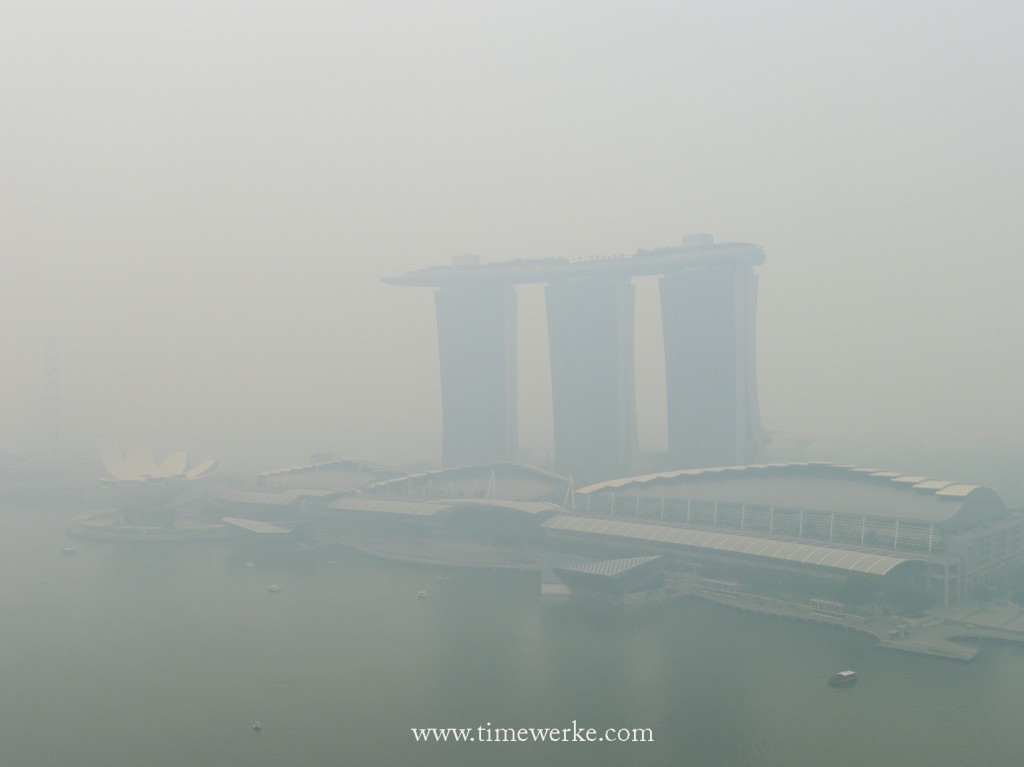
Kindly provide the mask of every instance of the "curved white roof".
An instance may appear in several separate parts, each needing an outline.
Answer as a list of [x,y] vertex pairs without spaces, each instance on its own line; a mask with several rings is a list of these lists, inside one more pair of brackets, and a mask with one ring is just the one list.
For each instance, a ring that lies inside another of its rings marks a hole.
[[977,487],[979,486],[963,484],[950,484],[937,491],[936,496],[965,497],[973,491],[979,488]]
[[187,471],[188,457],[187,452],[172,452],[158,465],[150,447],[143,445],[132,445],[124,452],[110,443],[100,443],[99,450],[102,463],[111,476],[120,482],[155,481],[177,478],[197,479],[213,471],[218,463],[214,460],[207,460]]
[[556,573],[565,571],[608,576],[613,577],[647,563],[661,559],[661,555],[649,556],[581,563],[558,566],[552,568]]
[[912,559],[863,552],[824,546],[725,533],[565,515],[560,515],[544,522],[542,527],[548,530],[572,532],[707,549],[789,562],[835,568],[842,570],[879,575],[885,575],[897,566]]
[[471,475],[496,471],[505,471],[518,472],[541,479],[555,481],[559,483],[567,482],[568,478],[543,469],[526,464],[511,462],[498,462],[449,467],[388,478],[368,485],[368,489],[373,490],[382,488],[388,485],[399,486],[410,481],[431,478],[440,478],[463,475]]
[[780,470],[790,470],[807,467],[827,468],[856,477],[868,476],[924,490],[939,490],[953,486],[957,488],[957,492],[935,493],[939,495],[965,495],[979,486],[959,484],[944,480],[936,480],[923,476],[910,475],[894,471],[881,471],[876,469],[824,462],[793,462],[785,463],[712,467],[669,471],[611,479],[575,489],[575,493],[586,494],[607,489],[616,489],[632,485],[639,485],[658,480],[674,479],[682,477],[696,477],[719,474],[723,472],[741,472],[747,475],[755,473],[774,473]]
[[159,466],[158,471],[161,476],[172,476],[185,473],[188,461],[188,456],[187,452],[175,452],[167,455],[161,465]]
[[218,462],[213,459],[208,459],[184,473],[188,479],[195,479],[212,472],[217,468]]
[[102,463],[111,476],[119,480],[137,478],[128,463],[123,452],[112,444],[101,442],[98,446]]
[[262,535],[286,535],[291,533],[292,529],[257,520],[253,520],[231,517],[223,517],[222,522],[228,525],[254,533]]
[[100,443],[99,448],[101,460],[113,479],[100,478],[99,482],[112,496],[118,507],[124,509],[137,509],[141,508],[169,510],[183,505],[202,495],[215,482],[217,462],[213,460],[206,461],[186,471],[187,454],[183,452],[170,453],[158,466],[150,448],[143,446],[133,446],[123,453],[119,448],[108,443]]
[[583,496],[600,492],[657,497],[702,499],[733,503],[751,503],[767,506],[814,509],[940,524],[947,524],[971,503],[973,520],[1003,516],[1007,512],[1000,498],[990,489],[903,473],[819,462],[720,467],[663,472],[615,479],[579,488],[575,492]]
[[955,483],[945,480],[925,480],[915,484],[914,487],[921,490],[940,490]]

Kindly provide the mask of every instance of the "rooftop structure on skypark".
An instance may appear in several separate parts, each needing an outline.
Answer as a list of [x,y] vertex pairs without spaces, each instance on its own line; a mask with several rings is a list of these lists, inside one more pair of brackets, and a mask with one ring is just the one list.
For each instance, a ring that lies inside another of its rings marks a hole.
[[517,309],[515,285],[545,283],[553,402],[555,471],[584,482],[633,472],[638,458],[634,372],[634,277],[659,276],[666,374],[669,447],[666,463],[680,468],[754,462],[762,443],[756,384],[755,346],[757,277],[752,268],[765,262],[761,247],[747,243],[714,243],[711,235],[690,235],[678,246],[639,251],[629,256],[572,260],[559,258],[481,263],[477,256],[456,257],[452,265],[427,268],[384,280],[388,284],[435,288],[442,389],[443,433],[442,461],[445,466],[516,460],[518,451],[517,410]]
[[329,460],[321,462],[261,472],[256,478],[259,485],[271,488],[318,489],[328,490],[361,488],[368,484],[401,475],[401,472],[371,462],[352,460]]
[[711,234],[685,236],[681,245],[645,250],[641,249],[630,255],[571,259],[565,258],[521,259],[482,263],[478,255],[454,257],[452,265],[429,267],[382,280],[387,284],[420,287],[442,287],[458,285],[551,283],[566,279],[607,276],[634,277],[662,275],[685,269],[727,265],[752,267],[763,264],[766,258],[761,247],[750,243],[714,243]]

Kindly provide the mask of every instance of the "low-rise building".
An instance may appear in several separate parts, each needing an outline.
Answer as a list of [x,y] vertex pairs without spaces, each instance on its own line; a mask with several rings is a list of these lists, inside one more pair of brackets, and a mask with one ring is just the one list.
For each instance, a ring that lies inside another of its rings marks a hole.
[[[612,537],[655,543],[661,541],[678,549],[757,560],[768,564],[825,568],[883,575],[906,563],[902,570],[922,577],[924,586],[946,604],[962,601],[977,585],[992,585],[1023,564],[1021,539],[1024,520],[1008,511],[998,494],[988,488],[896,472],[827,463],[791,463],[681,470],[610,480],[575,490],[571,506],[577,515],[629,522],[633,526],[613,532],[610,528],[552,519],[545,526],[554,533]],[[665,528],[679,528],[690,532],[676,534]]]

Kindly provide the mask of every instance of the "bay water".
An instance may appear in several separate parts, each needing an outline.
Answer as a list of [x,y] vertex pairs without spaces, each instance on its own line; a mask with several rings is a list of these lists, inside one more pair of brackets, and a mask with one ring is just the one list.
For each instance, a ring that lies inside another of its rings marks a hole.
[[[870,638],[830,627],[753,615],[694,600],[628,613],[540,601],[538,576],[425,569],[341,553],[313,560],[264,562],[248,568],[227,543],[137,544],[71,540],[64,534],[72,512],[5,507],[0,512],[0,764],[17,767],[218,766],[260,767],[366,765],[681,765],[730,767],[1016,765],[1024,763],[1024,647],[989,642],[970,664],[879,649]],[[651,742],[493,742],[497,728],[566,728],[650,731]],[[413,728],[469,728],[474,742],[418,742]],[[827,677],[849,667],[861,678],[850,688],[828,688]]]

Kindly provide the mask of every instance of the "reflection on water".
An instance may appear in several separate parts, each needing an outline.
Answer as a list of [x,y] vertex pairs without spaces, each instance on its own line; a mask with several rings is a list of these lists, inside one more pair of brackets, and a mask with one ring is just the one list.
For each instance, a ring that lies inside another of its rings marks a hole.
[[[884,651],[865,637],[825,627],[749,615],[694,601],[627,614],[569,604],[545,606],[533,576],[430,571],[346,555],[254,559],[223,544],[129,545],[76,541],[77,557],[62,556],[64,515],[8,510],[0,514],[0,674],[0,736],[6,765],[312,765],[369,764],[490,765],[517,764],[618,765],[629,762],[672,765],[1017,765],[1024,747],[1018,720],[1024,697],[1024,649],[990,643],[971,664]],[[654,743],[534,744],[415,744],[411,727],[571,727],[574,720],[584,727],[645,727],[654,730]],[[827,676],[847,667],[857,669],[861,681],[848,690],[828,688]]]

